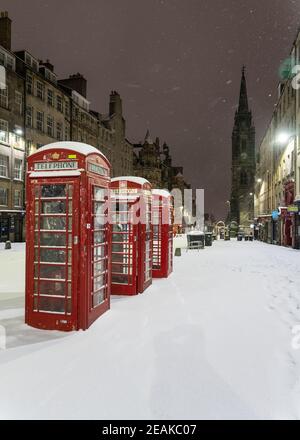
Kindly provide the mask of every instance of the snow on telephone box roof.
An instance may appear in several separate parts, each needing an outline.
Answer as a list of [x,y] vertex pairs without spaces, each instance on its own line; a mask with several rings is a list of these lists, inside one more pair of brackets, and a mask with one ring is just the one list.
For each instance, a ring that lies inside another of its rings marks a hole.
[[153,196],[154,195],[165,197],[169,197],[171,196],[170,192],[166,191],[168,190],[157,189],[153,189],[152,192]]
[[53,149],[59,149],[72,150],[76,152],[85,156],[89,155],[90,154],[97,154],[101,156],[105,159],[105,161],[109,162],[105,155],[99,150],[91,145],[79,142],[65,141],[61,141],[63,142],[56,142],[45,145],[44,146],[39,148],[35,153],[32,153],[32,155],[38,153],[42,151],[47,151]]
[[113,178],[112,177],[111,182],[126,181],[128,181],[139,184],[142,186],[145,184],[151,185],[149,181],[143,178],[134,176],[121,176],[119,177]]

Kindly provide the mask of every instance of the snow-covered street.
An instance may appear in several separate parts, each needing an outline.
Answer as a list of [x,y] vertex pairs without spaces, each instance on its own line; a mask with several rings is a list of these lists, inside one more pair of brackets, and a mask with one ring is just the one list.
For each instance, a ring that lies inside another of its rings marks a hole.
[[217,241],[212,247],[199,251],[182,251],[182,257],[175,257],[174,273],[166,280],[154,280],[152,285],[145,293],[135,297],[113,297],[110,311],[102,316],[86,332],[62,333],[38,330],[26,326],[23,322],[24,282],[24,245],[18,245],[14,251],[0,251],[0,323],[6,330],[6,350],[0,350],[0,419],[57,419],[61,418],[82,419],[183,419],[256,418],[281,419],[300,418],[300,351],[292,347],[294,325],[300,325],[300,251],[255,242]]

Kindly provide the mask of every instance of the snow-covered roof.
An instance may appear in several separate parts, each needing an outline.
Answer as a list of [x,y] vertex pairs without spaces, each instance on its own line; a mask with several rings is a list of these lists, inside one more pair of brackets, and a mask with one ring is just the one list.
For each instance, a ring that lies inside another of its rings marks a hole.
[[106,156],[100,151],[91,145],[79,142],[65,141],[61,141],[63,142],[55,142],[44,146],[39,148],[36,152],[45,151],[51,149],[63,149],[72,150],[78,153],[82,154],[86,156],[90,154],[100,154],[106,160],[107,160]]
[[156,195],[164,197],[170,197],[171,194],[166,190],[158,189],[153,189],[152,192],[153,195]]
[[140,185],[149,184],[151,185],[149,181],[143,178],[134,176],[121,176],[119,177],[113,178],[112,177],[111,182],[124,181],[128,181],[140,184]]

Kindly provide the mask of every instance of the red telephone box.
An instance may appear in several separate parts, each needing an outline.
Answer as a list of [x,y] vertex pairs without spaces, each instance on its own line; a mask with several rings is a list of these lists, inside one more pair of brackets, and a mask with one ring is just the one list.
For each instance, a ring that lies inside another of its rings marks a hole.
[[28,157],[27,181],[26,234],[26,298],[25,321],[28,325],[43,329],[53,329],[66,331],[82,329],[86,329],[103,313],[110,308],[110,254],[109,197],[110,165],[105,156],[92,146],[76,142],[56,142],[43,147]]
[[112,249],[112,281],[111,294],[134,295],[143,292],[152,282],[152,236],[151,213],[152,198],[151,193],[151,184],[145,179],[137,177],[119,177],[111,180]]
[[157,278],[168,277],[173,269],[173,199],[171,195],[168,191],[156,189],[152,191],[152,212],[153,234],[153,249],[152,270],[153,278]]

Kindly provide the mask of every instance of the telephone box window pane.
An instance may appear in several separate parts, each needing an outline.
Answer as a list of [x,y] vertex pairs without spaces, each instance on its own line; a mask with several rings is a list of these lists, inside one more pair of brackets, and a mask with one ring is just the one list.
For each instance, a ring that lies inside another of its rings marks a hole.
[[102,216],[95,216],[94,219],[94,229],[99,229],[103,228],[104,224],[105,226],[106,220],[104,215],[100,215]]
[[94,244],[96,244],[103,243],[105,240],[105,233],[102,231],[97,231],[99,232],[94,232]]
[[65,299],[63,298],[39,297],[39,310],[42,311],[61,313],[65,313]]
[[71,264],[72,260],[72,250],[68,250],[68,263]]
[[52,295],[65,296],[65,291],[66,287],[64,282],[57,282],[45,281],[41,280],[40,283],[40,295]]
[[66,217],[52,217],[48,216],[46,217],[41,217],[40,222],[40,229],[47,230],[65,230],[66,228]]
[[129,235],[125,233],[126,234],[120,233],[118,234],[113,234],[112,237],[112,241],[115,242],[128,242],[129,240]]
[[34,236],[34,244],[37,245],[38,245],[38,233],[35,233]]
[[104,284],[104,275],[101,275],[101,276],[94,279],[94,291],[96,291],[100,289]]
[[104,188],[94,187],[94,196],[95,200],[100,201],[104,200],[106,194],[106,190]]
[[68,280],[71,280],[72,278],[72,267],[70,266],[68,266]]
[[44,265],[40,265],[40,278],[56,279],[60,279],[64,280],[66,277],[66,270],[65,266],[53,266],[55,265],[48,266]]
[[104,256],[104,246],[97,246],[99,247],[95,247],[94,250],[94,257],[100,258]]
[[35,201],[35,214],[38,214],[39,212],[39,201]]
[[35,230],[38,230],[38,216],[35,216]]
[[66,189],[66,185],[64,184],[51,184],[49,185],[42,185],[42,192],[41,196],[44,197],[50,197],[48,198],[57,197],[66,197],[67,194]]
[[94,273],[98,272],[102,272],[106,269],[105,260],[100,260],[102,261],[99,261],[95,263],[94,264]]
[[97,293],[93,295],[93,307],[95,307],[103,302],[105,298],[104,297],[104,291],[102,290],[101,292],[97,292]]
[[68,289],[67,296],[70,297],[72,296],[72,288],[71,283],[68,283]]
[[112,282],[116,283],[117,284],[128,284],[128,276],[126,275],[112,274]]
[[71,197],[72,197],[73,193],[73,186],[74,185],[70,184],[68,186],[68,196]]
[[64,263],[66,258],[66,254],[65,250],[51,249],[45,249],[41,248],[40,251],[40,261],[43,262],[51,262]]
[[73,214],[72,213],[72,202],[71,199],[68,203],[68,207],[69,215]]
[[115,252],[126,252],[125,247],[125,245],[121,244],[113,243],[112,246],[112,251]]
[[55,233],[41,232],[40,235],[40,245],[43,246],[66,246],[66,234],[64,233]]
[[132,264],[132,258],[130,258],[126,255],[120,254],[112,254],[112,260],[113,264],[115,261],[116,263],[120,262],[124,264]]
[[56,201],[42,201],[41,204],[41,212],[45,214],[50,214],[54,213],[58,214],[62,213],[66,213],[66,202],[63,200],[60,200]]
[[39,196],[39,186],[37,186],[39,185],[35,186],[34,191],[35,198],[38,198]]

